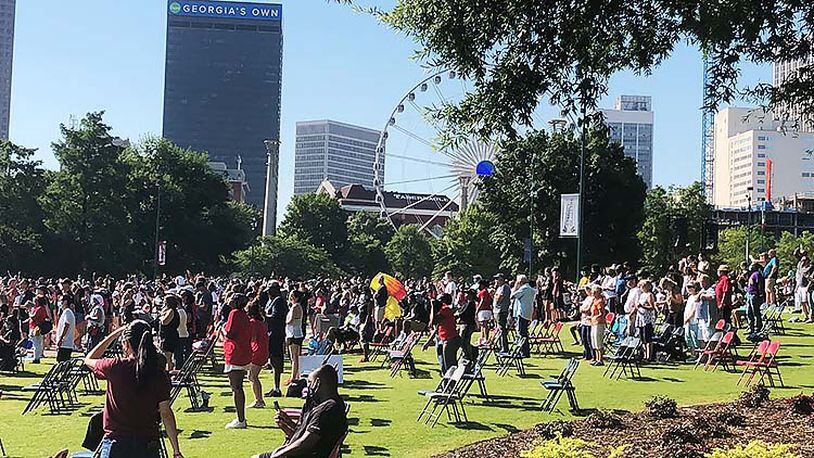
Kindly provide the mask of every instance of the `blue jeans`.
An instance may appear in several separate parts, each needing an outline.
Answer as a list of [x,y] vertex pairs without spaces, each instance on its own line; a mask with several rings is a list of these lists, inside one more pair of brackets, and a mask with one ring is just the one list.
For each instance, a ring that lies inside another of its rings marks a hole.
[[102,441],[100,449],[100,458],[160,458],[160,442],[157,440],[146,442],[142,440],[128,439],[113,439],[105,437]]
[[762,322],[761,307],[763,299],[762,297],[752,294],[746,294],[747,310],[747,318],[750,335],[759,332],[762,328]]

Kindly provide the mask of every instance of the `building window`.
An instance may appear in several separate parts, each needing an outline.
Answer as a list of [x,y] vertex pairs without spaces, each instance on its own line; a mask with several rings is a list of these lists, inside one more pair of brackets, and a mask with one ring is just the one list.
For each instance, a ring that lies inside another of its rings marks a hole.
[[757,180],[757,184],[765,184],[765,180]]
[[764,150],[766,149],[766,145],[758,145],[758,150]]
[[758,162],[757,165],[758,167],[762,167],[765,166],[765,162]]
[[757,175],[760,176],[765,176],[765,171],[757,171]]
[[811,175],[811,173],[809,172],[802,172],[802,177],[805,178],[809,178]]
[[757,191],[759,193],[765,193],[765,189],[763,188],[758,188]]

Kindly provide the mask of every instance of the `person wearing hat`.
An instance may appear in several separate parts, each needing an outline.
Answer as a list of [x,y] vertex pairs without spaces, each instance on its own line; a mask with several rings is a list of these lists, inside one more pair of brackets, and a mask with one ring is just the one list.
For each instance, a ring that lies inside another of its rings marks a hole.
[[521,352],[523,357],[530,357],[530,346],[528,340],[528,334],[529,326],[534,314],[534,302],[537,292],[530,284],[526,275],[521,274],[517,276],[515,287],[512,292],[511,297],[513,301],[513,312],[517,325],[517,331],[520,336],[524,338]]
[[727,323],[731,323],[731,317],[733,293],[733,286],[729,277],[730,269],[727,264],[722,264],[717,268],[718,280],[715,286],[715,293],[717,309],[719,319],[723,319]]

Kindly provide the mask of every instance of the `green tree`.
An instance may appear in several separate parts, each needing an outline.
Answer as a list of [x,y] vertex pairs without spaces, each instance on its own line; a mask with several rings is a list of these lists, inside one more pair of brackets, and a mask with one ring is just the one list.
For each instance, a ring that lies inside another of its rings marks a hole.
[[47,264],[42,260],[45,228],[42,223],[44,215],[38,200],[45,190],[45,176],[39,161],[32,160],[35,150],[24,148],[7,141],[0,141],[0,257],[8,268],[32,271],[36,269],[41,272]]
[[[497,158],[495,175],[482,180],[480,202],[484,210],[494,215],[495,222],[490,239],[501,254],[501,269],[508,271],[526,270],[523,262],[524,242],[529,236],[531,204],[534,209],[534,244],[537,255],[536,265],[559,265],[572,274],[576,271],[575,258],[576,244],[574,240],[559,238],[560,194],[578,192],[578,182],[580,141],[572,128],[552,134],[541,131],[530,132],[524,139],[506,142]],[[639,257],[640,249],[636,234],[642,226],[645,185],[637,173],[633,160],[624,156],[621,146],[609,142],[606,130],[601,128],[588,130],[586,141],[585,167],[584,242],[584,265],[592,263],[608,264],[613,262],[636,261]]]
[[379,272],[389,270],[389,264],[383,249],[392,238],[395,232],[393,225],[387,220],[383,219],[378,213],[370,212],[356,212],[351,215],[348,221],[347,228],[349,237],[348,252],[343,258],[345,268],[354,273],[368,276],[372,276]]
[[280,235],[284,237],[293,237],[299,240],[305,241],[325,251],[334,259],[341,259],[345,254],[348,244],[348,214],[341,208],[336,200],[324,194],[306,194],[293,197],[288,205],[284,218],[279,228]]
[[583,107],[590,112],[607,92],[610,77],[623,71],[647,75],[685,43],[701,49],[708,61],[709,76],[705,90],[705,106],[709,108],[741,98],[752,99],[772,105],[782,102],[793,103],[809,115],[814,113],[814,67],[809,66],[792,73],[784,84],[744,87],[738,83],[742,62],[762,64],[783,60],[808,58],[812,45],[811,30],[814,24],[809,2],[797,0],[758,2],[742,0],[698,0],[613,2],[608,1],[534,0],[509,0],[498,2],[474,2],[470,0],[398,0],[392,7],[374,10],[377,17],[398,32],[411,38],[419,45],[418,58],[434,68],[447,68],[474,82],[474,90],[458,104],[441,111],[453,127],[464,133],[476,131],[486,136],[496,131],[515,133],[518,125],[532,126],[534,110],[542,100],[574,115]]
[[395,274],[403,279],[416,278],[428,276],[433,272],[433,260],[430,242],[421,229],[416,225],[404,225],[399,228],[391,240],[385,247],[385,252]]
[[[702,185],[697,182],[687,187],[673,187],[666,189],[657,186],[648,192],[644,206],[644,222],[638,235],[641,245],[644,265],[659,272],[674,264],[682,257],[692,254],[696,254],[703,250],[702,242],[706,223],[709,217],[710,208],[705,199]],[[684,231],[679,229],[683,225]]]
[[443,237],[432,244],[435,263],[434,276],[439,277],[446,271],[452,271],[457,276],[470,277],[478,273],[488,278],[495,274],[499,266],[496,260],[500,259],[500,252],[491,240],[491,235],[497,219],[495,215],[483,209],[477,204],[469,207],[446,225],[444,229]]
[[366,212],[362,211],[353,213],[348,220],[347,229],[349,237],[353,238],[362,235],[372,238],[372,239],[380,241],[382,245],[386,245],[394,235],[395,230],[392,224],[377,213],[373,212]]
[[182,271],[186,269],[219,273],[224,268],[231,253],[244,248],[252,242],[256,233],[252,226],[258,226],[261,217],[258,211],[244,204],[230,201],[226,181],[210,168],[206,154],[183,149],[164,139],[151,138],[128,150],[126,156],[130,171],[128,184],[137,204],[132,206],[131,213],[135,228],[133,241],[141,262],[138,268],[143,271],[151,272],[154,255],[156,211],[160,192],[159,238],[167,242],[167,271]]
[[325,251],[295,237],[286,237],[272,236],[262,238],[252,247],[236,252],[233,257],[233,266],[236,272],[245,275],[269,276],[273,274],[279,276],[286,276],[295,279],[306,279],[321,275],[337,277],[343,273],[333,262]]
[[791,268],[796,265],[797,260],[795,256],[795,251],[800,249],[811,255],[814,251],[814,234],[808,231],[803,232],[798,236],[794,236],[791,232],[784,231],[778,240],[775,247],[777,252],[778,258],[782,261],[781,266]]
[[121,274],[128,270],[127,262],[135,257],[130,245],[133,228],[130,222],[128,210],[132,204],[127,186],[127,177],[130,171],[130,165],[122,159],[124,148],[111,134],[111,128],[102,121],[102,112],[88,114],[77,128],[61,125],[62,139],[52,145],[60,166],[59,171],[50,173],[48,186],[40,200],[45,213],[45,224],[54,234],[56,243],[52,247],[51,259],[56,269],[66,273],[87,272],[92,268],[100,273]]
[[740,226],[724,229],[719,235],[718,252],[717,258],[719,262],[728,264],[732,268],[739,265],[746,260],[746,242],[748,233],[750,257],[755,258],[761,251],[765,251],[775,246],[775,239],[773,235],[762,233],[759,226]]

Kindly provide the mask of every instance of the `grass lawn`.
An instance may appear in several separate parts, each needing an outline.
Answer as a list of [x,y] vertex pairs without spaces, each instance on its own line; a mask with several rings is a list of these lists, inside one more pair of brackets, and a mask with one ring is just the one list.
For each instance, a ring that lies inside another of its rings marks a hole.
[[[471,423],[457,427],[440,422],[433,430],[414,421],[424,401],[415,391],[434,387],[437,383],[436,364],[432,350],[418,354],[418,366],[425,378],[411,379],[406,377],[389,378],[388,372],[376,364],[358,365],[358,354],[345,356],[345,384],[340,391],[351,405],[349,434],[344,451],[346,456],[428,456],[483,439],[526,428],[553,419],[570,417],[564,397],[554,415],[540,413],[538,406],[545,393],[538,381],[560,371],[566,361],[564,357],[534,357],[527,362],[527,375],[523,379],[512,375],[499,379],[490,368],[485,372],[488,390],[495,400],[488,404],[475,397],[468,398],[467,411]],[[611,408],[639,410],[652,395],[667,395],[686,405],[733,399],[742,391],[736,385],[737,375],[719,370],[713,373],[692,370],[692,366],[649,366],[642,369],[643,380],[609,381],[601,376],[602,369],[582,364],[575,377],[578,398],[582,408]],[[27,364],[26,369],[34,372],[21,377],[0,376],[0,436],[8,454],[13,457],[43,457],[64,447],[79,451],[89,415],[102,405],[102,396],[79,396],[83,406],[71,415],[51,415],[42,410],[22,416],[22,411],[31,393],[19,391],[21,387],[37,381],[51,360],[41,365]],[[227,431],[223,426],[234,417],[227,380],[221,374],[206,374],[202,379],[206,391],[213,394],[210,402],[213,412],[185,412],[189,401],[182,396],[176,405],[183,453],[188,457],[244,457],[274,448],[282,442],[282,433],[273,425],[274,408],[247,411],[249,430]],[[773,396],[789,396],[814,390],[814,325],[791,324],[787,335],[779,337],[783,344],[780,351],[782,372],[787,388],[773,390]],[[301,407],[302,400],[283,399],[279,402],[285,407]],[[270,374],[264,373],[264,389],[268,389]],[[579,349],[566,343],[568,351]]]

